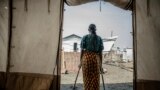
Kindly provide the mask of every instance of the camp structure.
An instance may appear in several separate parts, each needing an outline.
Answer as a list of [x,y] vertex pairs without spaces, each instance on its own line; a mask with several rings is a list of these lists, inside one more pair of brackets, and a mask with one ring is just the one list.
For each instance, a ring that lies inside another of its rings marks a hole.
[[118,37],[119,36],[111,36],[113,37],[109,37],[105,39],[103,39],[103,43],[104,47],[103,53],[106,52],[110,52],[114,46],[116,41]]
[[57,70],[58,65],[57,64],[59,60],[60,62],[59,52],[61,44],[60,42],[62,27],[63,2],[62,0],[0,0],[0,72],[0,88],[5,88],[5,90],[50,90],[48,89],[54,90],[58,90],[59,85],[57,85],[59,82],[60,77],[59,70]]
[[62,40],[62,48],[64,52],[80,52],[80,44],[82,37],[78,35],[74,34],[71,34],[71,35],[63,37]]
[[[0,0],[0,90],[60,90],[60,66],[61,60],[60,56],[62,35],[61,34],[63,23],[63,10],[64,2],[71,6],[75,5],[79,5],[100,0],[37,0]],[[133,14],[133,22],[134,54],[134,90],[160,90],[160,54],[160,17],[160,0],[105,0],[103,1],[111,3],[116,6],[126,10],[132,10]]]

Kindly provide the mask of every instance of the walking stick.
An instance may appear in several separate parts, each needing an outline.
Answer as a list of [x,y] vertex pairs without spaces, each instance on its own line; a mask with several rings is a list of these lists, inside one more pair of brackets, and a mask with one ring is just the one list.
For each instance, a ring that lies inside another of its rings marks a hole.
[[98,55],[100,55],[100,62],[101,60],[100,67],[100,73],[102,78],[103,86],[104,90],[105,90],[105,86],[104,81],[103,72],[102,68],[103,70],[102,65],[102,52]]
[[[75,81],[73,89],[74,90],[76,89],[76,85],[77,79],[79,75],[80,70],[82,66],[80,63],[79,69],[75,80]],[[83,50],[81,50],[80,61],[81,64],[82,60]]]
[[77,79],[78,78],[81,67],[81,65],[80,65],[77,75],[75,81],[73,89],[74,90],[76,89],[76,85]]
[[104,78],[103,75],[102,66],[100,65],[101,66],[100,69],[101,73],[100,71],[101,74],[103,85],[104,90],[105,90]]

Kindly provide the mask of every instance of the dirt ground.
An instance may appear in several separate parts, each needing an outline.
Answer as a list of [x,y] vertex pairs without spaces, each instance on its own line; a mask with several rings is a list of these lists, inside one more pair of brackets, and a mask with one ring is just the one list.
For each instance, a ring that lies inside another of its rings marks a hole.
[[[133,90],[133,64],[132,62],[130,63],[111,63],[103,64],[103,68],[104,68],[106,72],[103,74],[104,78],[105,86],[106,90]],[[69,72],[69,74],[62,74],[61,77],[61,90],[72,90],[74,82],[75,82],[76,74],[78,73],[73,73]],[[77,89],[75,90],[83,90],[83,83],[82,72],[80,72],[77,82]],[[104,90],[103,89],[102,79],[100,79],[101,81],[100,90]]]

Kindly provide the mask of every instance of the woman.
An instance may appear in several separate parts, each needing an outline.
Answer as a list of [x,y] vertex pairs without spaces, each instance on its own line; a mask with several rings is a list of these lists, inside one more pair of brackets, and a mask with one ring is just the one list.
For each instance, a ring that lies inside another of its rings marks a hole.
[[100,80],[100,67],[102,63],[102,50],[104,49],[103,44],[101,37],[96,34],[96,25],[94,24],[90,24],[89,27],[88,32],[89,30],[89,34],[85,35],[82,39],[81,44],[81,55],[82,59],[81,62],[83,74],[84,90],[99,90]]

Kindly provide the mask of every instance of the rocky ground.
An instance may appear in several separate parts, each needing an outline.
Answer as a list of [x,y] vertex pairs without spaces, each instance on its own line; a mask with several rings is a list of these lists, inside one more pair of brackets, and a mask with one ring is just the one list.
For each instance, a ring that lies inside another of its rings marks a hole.
[[[131,63],[114,63],[116,62],[112,63],[103,64],[103,68],[104,68],[106,72],[103,74],[105,83],[106,90],[133,90],[133,65],[132,61]],[[71,73],[71,72],[68,74],[62,74],[61,77],[61,90],[72,90],[73,86],[76,76],[77,73]],[[77,82],[77,89],[75,90],[83,90],[83,83],[82,72],[80,72]],[[101,90],[103,90],[102,78],[101,80],[101,86],[100,84]]]

